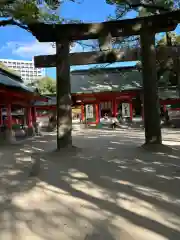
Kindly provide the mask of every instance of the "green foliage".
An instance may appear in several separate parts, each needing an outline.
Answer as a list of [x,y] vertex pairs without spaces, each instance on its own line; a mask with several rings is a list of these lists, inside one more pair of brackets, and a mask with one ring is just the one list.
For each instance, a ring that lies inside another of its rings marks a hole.
[[[179,86],[179,76],[180,72],[179,67],[179,60],[176,56],[175,58],[169,58],[166,60],[157,61],[157,70],[159,74],[160,77],[157,79],[161,80],[162,76],[164,77],[164,76],[166,77],[166,81],[164,81],[164,84],[168,85]],[[161,47],[162,46],[176,46],[180,45],[180,36],[173,32],[168,32],[170,33],[166,33],[164,37],[160,39],[157,43],[157,46]],[[170,38],[170,45],[168,42]],[[168,34],[168,38],[167,36]]]
[[115,5],[116,7],[116,17],[119,18],[126,14],[128,12],[134,10],[138,13],[139,16],[146,16],[150,14],[155,14],[167,11],[169,11],[175,8],[179,8],[179,0],[156,0],[152,1],[146,0],[143,1],[139,0],[106,0],[106,3],[111,5]]
[[[180,3],[179,5],[180,0],[155,0],[151,1],[147,0],[106,0],[106,3],[115,6],[115,17],[113,16],[109,16],[109,20],[116,19],[121,19],[125,17],[128,12],[132,12],[132,11],[136,12],[138,18],[139,17],[148,16],[154,14],[158,14],[160,13],[169,11],[179,7]],[[139,47],[140,43],[139,42],[139,36],[132,37],[120,37],[115,39],[115,44],[117,48],[126,47],[131,47],[131,48],[135,47]]]
[[[58,11],[57,11],[61,4],[62,0],[0,0],[0,26],[2,26],[13,25],[18,26],[26,30],[28,30],[27,24],[34,22],[57,23],[72,22],[72,20],[69,20],[62,18],[58,15]],[[70,1],[75,2],[75,0],[64,0],[66,1]]]
[[25,29],[28,30],[27,25],[27,24],[35,21],[39,21],[43,22],[52,23],[60,22],[60,19],[57,14],[55,10],[57,9],[61,1],[57,0],[1,0],[0,3],[0,26],[15,25],[16,25]]
[[[170,32],[168,33],[170,38],[171,38],[172,45],[180,45],[180,35],[177,35],[177,34],[173,32]],[[160,39],[157,43],[158,46],[166,46],[167,44],[167,37],[165,34],[164,37]]]
[[[159,14],[164,12],[171,11],[180,7],[180,0],[157,0],[151,1],[147,0],[141,1],[143,0],[106,0],[107,3],[113,5],[113,3],[116,7],[116,19],[122,18],[122,17],[128,13],[128,12],[133,10],[137,12],[137,17],[142,17],[151,15],[155,14]],[[170,85],[177,85],[178,83],[179,68],[177,66],[176,60],[169,58],[169,59],[158,61],[157,59],[157,77],[159,85],[167,86]],[[157,46],[161,46],[165,45],[170,46],[175,45],[179,45],[180,41],[180,36],[178,36],[174,33],[170,32],[167,32],[164,37],[157,42]],[[118,43],[119,47],[123,46],[125,41],[125,45],[128,46],[135,47],[139,46],[139,39],[137,38],[134,43],[131,38],[126,38],[128,39],[122,38],[124,39],[120,39],[120,41],[116,40]]]
[[156,14],[169,11],[173,10],[174,6],[174,0],[155,0],[154,3],[154,5],[146,4],[146,6],[142,6],[139,10],[138,13],[139,11],[139,16],[147,16],[151,14]]
[[45,77],[41,78],[41,79],[37,81],[37,85],[36,86],[40,93],[41,94],[55,94],[56,92],[56,81],[49,77]]

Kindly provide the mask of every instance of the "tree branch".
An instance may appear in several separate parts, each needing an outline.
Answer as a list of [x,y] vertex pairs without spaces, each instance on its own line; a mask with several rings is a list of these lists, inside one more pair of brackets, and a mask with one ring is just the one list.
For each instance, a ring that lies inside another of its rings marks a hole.
[[12,25],[17,26],[27,31],[29,31],[28,27],[26,26],[25,26],[17,21],[16,21],[12,18],[4,20],[2,20],[0,22],[0,27],[3,27],[8,25]]
[[126,5],[127,4],[129,7],[129,8],[133,9],[131,8],[136,8],[143,7],[143,8],[151,10],[151,9],[154,10],[165,11],[169,11],[170,9],[168,7],[155,4],[156,3],[152,0],[151,2],[153,3],[144,3],[140,1],[139,3],[132,3],[132,1],[130,0],[126,0],[124,1]]
[[169,11],[170,9],[163,6],[160,6],[152,4],[146,4],[142,3],[134,4],[129,4],[127,0],[127,4],[132,8],[137,8],[141,7],[151,10],[151,9],[154,10],[165,11]]

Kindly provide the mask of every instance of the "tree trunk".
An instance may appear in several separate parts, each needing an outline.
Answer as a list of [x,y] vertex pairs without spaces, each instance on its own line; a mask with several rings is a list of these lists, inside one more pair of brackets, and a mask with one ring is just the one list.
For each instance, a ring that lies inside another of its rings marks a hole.
[[72,124],[71,103],[71,93],[70,78],[70,74],[69,53],[69,42],[64,42],[62,43],[58,43],[56,44],[57,64],[56,71],[57,83],[56,87],[57,87],[56,91],[57,105],[57,150],[59,150],[66,147],[72,146]]
[[144,115],[145,137],[145,144],[161,144],[162,142],[161,132],[160,121],[160,112],[158,94],[157,78],[156,65],[155,39],[155,34],[151,32],[147,29],[148,30],[144,29],[143,30],[141,34],[141,47],[142,65],[143,83],[144,111]]
[[166,32],[166,45],[168,46],[172,46],[172,40],[171,33],[170,32]]

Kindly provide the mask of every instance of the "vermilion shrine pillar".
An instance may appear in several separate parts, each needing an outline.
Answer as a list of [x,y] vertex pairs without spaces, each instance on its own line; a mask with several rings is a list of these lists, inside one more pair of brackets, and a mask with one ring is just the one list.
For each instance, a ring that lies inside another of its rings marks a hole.
[[163,102],[163,108],[164,112],[166,112],[167,108],[165,104]]
[[84,121],[85,119],[84,105],[82,103],[81,105],[81,120]]
[[112,103],[113,113],[116,117],[117,113],[118,110],[117,109],[117,103],[116,99],[113,99]]
[[32,128],[32,111],[31,107],[28,107],[27,110],[27,122],[28,128]]
[[133,118],[133,109],[132,98],[129,102],[129,106],[130,114],[130,119],[132,122]]
[[5,131],[5,141],[7,141],[9,143],[13,143],[15,140],[16,142],[14,132],[12,130],[12,111],[11,106],[12,106],[11,104],[7,104],[6,109],[7,107],[7,129]]
[[99,124],[100,119],[99,112],[99,103],[96,103],[95,106],[96,122],[96,125]]

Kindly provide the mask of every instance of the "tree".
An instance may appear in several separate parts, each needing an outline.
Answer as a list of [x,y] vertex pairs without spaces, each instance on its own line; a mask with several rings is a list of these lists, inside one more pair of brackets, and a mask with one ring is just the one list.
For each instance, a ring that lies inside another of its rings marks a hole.
[[[179,71],[180,65],[180,61],[179,56],[175,56],[172,58],[167,59],[169,60],[164,60],[162,59],[161,61],[157,62],[157,71],[158,69],[161,76],[166,74],[168,77],[166,83],[165,81],[166,86],[177,86],[180,94],[180,69]],[[169,45],[168,41],[170,41],[170,46],[179,46],[180,44],[180,36],[173,32],[169,32],[168,35],[168,39],[166,35],[157,42],[157,46],[160,47],[164,46]],[[158,79],[160,79],[159,77]]]
[[143,1],[139,0],[106,0],[107,4],[115,5],[116,7],[116,18],[120,18],[126,14],[128,12],[133,10],[137,12],[137,15],[141,16],[145,16],[151,14],[158,14],[160,13],[169,11],[173,9],[174,7],[179,8],[179,0],[174,1],[172,0],[148,0]]
[[47,77],[44,77],[38,80],[35,85],[39,91],[40,93],[41,94],[46,95],[51,94],[55,94],[56,92],[56,82],[55,80],[51,78],[46,76]]
[[[179,68],[179,66],[177,70],[176,67],[175,60],[172,59],[174,58],[168,57],[170,58],[166,59],[161,58],[161,60],[156,60],[157,78],[159,88],[160,87],[165,87],[165,88],[169,86],[178,86],[178,78]],[[168,34],[171,39],[171,42],[172,46],[179,46],[180,44],[180,36],[173,32],[169,32]],[[165,34],[161,39],[156,42],[156,46],[159,48],[166,46],[167,46],[167,38]],[[141,68],[141,63],[139,62],[138,61],[137,66]],[[178,73],[177,71],[178,69]]]
[[58,7],[61,1],[57,0],[5,0],[1,0],[0,3],[0,26],[4,26],[13,25],[18,26],[26,30],[28,30],[28,28],[27,24],[34,21],[49,22],[56,22],[60,21],[60,19],[58,15],[57,15],[55,11]]
[[[169,36],[171,39],[172,45],[177,45],[175,46],[180,45],[180,35],[178,35],[174,32],[170,32],[169,35]],[[157,41],[157,46],[161,46],[159,47],[163,46],[166,46],[167,44],[167,38],[165,34],[161,39]]]
[[[60,0],[0,0],[0,26],[5,26],[12,25],[17,26],[24,29],[28,31],[28,23],[37,22],[35,21],[43,22],[47,23],[72,22],[71,18],[70,20],[62,18],[58,15],[56,11],[60,5],[62,1]],[[74,2],[76,0],[65,0]],[[75,22],[77,21],[72,21]]]

